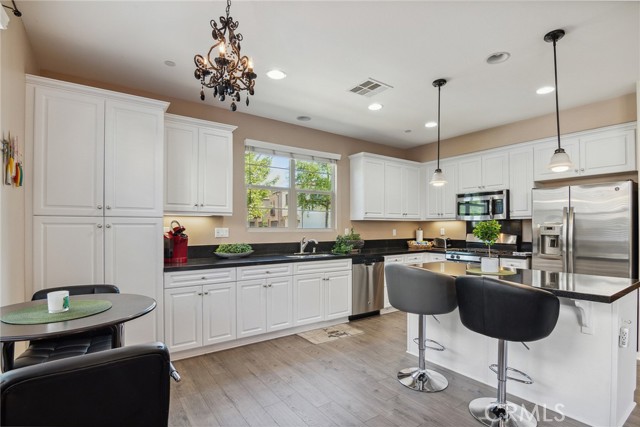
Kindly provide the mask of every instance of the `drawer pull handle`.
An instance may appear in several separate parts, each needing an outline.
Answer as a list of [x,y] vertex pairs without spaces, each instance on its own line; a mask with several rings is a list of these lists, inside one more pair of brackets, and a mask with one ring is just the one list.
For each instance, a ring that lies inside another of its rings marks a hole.
[[206,276],[202,276],[204,277],[201,277],[202,280],[206,280]]

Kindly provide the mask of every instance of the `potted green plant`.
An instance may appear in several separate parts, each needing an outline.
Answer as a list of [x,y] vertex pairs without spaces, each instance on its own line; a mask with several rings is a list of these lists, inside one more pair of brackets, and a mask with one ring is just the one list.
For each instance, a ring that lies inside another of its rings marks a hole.
[[359,249],[363,248],[365,241],[361,238],[360,234],[355,232],[353,227],[352,226],[349,233],[344,236],[348,244],[352,245],[354,250],[355,249]]
[[499,262],[498,258],[491,258],[491,252],[490,254],[491,245],[495,244],[499,237],[501,229],[501,225],[495,220],[481,221],[473,228],[473,235],[484,242],[488,248],[488,257],[483,257],[481,260],[481,270],[484,272],[499,272]]

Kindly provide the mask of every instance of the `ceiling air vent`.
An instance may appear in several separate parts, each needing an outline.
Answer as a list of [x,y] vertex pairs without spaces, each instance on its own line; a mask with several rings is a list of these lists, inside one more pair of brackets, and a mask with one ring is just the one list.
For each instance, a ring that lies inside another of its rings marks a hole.
[[368,79],[359,84],[354,87],[349,89],[350,92],[367,97],[371,97],[380,93],[388,89],[392,88],[392,86],[386,84],[371,78]]

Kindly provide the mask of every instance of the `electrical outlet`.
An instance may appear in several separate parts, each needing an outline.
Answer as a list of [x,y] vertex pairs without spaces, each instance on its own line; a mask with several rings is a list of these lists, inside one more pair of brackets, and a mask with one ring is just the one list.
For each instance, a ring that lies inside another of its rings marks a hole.
[[628,347],[629,335],[629,329],[625,327],[621,327],[620,329],[619,340],[619,347],[624,348]]
[[349,228],[345,228],[344,231],[344,235],[348,235],[350,232]]
[[440,234],[441,236],[445,236],[446,232],[445,234],[445,228],[443,227],[441,228],[440,229]]
[[395,228],[393,229],[392,230],[392,236],[397,236],[397,232]]
[[215,237],[218,238],[228,238],[229,236],[229,228],[216,228],[214,229]]

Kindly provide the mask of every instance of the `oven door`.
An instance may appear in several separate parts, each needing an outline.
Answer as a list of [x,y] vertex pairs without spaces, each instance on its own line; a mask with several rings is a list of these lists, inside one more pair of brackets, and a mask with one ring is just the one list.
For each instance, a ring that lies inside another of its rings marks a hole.
[[467,194],[459,194],[457,198],[456,215],[456,219],[470,221],[479,221],[495,219],[497,220],[508,219],[508,190],[503,191]]

